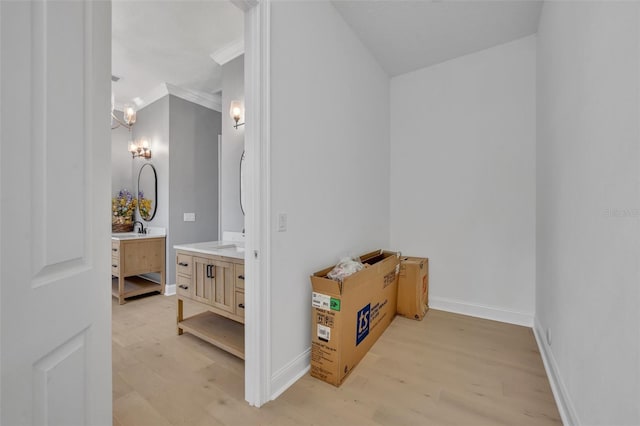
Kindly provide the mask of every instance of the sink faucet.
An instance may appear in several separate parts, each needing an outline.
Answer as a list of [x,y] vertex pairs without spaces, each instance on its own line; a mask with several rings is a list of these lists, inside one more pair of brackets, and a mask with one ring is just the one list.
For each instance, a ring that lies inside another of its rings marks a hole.
[[133,228],[135,232],[136,223],[137,224],[141,225],[140,226],[138,233],[142,234],[145,233],[145,229],[142,223],[143,222],[137,221],[136,220],[133,224]]

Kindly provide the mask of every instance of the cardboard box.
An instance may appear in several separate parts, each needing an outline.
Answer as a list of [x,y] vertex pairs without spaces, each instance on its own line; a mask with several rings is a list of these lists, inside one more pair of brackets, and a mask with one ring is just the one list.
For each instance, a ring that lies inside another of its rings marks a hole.
[[391,322],[396,314],[397,285],[400,268],[398,254],[379,250],[360,257],[362,262],[371,265],[345,278],[342,283],[330,279],[326,277],[333,267],[314,273],[311,277],[312,289],[312,336],[311,375],[328,383],[339,386],[368,351]]
[[400,264],[400,273],[398,285],[397,310],[397,314],[413,319],[422,320],[428,310],[428,288],[429,284],[428,272],[429,264],[427,258],[409,257],[402,257]]

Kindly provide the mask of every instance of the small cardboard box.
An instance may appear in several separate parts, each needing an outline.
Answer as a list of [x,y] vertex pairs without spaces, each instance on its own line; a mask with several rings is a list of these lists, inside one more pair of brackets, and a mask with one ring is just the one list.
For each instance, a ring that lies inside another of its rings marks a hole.
[[428,292],[429,282],[428,273],[429,265],[428,258],[408,257],[402,257],[400,263],[400,274],[398,284],[397,311],[398,314],[411,319],[422,320],[428,310]]
[[326,277],[333,267],[314,273],[311,277],[312,289],[312,336],[311,375],[328,383],[339,386],[372,346],[394,318],[396,312],[397,286],[400,267],[399,254],[379,250],[360,257],[362,262],[367,265],[364,269],[345,278],[342,283],[330,279]]

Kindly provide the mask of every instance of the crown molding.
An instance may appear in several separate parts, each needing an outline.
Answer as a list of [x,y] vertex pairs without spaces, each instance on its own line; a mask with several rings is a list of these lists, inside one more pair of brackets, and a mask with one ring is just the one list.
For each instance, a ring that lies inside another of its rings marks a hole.
[[214,110],[218,112],[222,112],[222,102],[220,94],[212,94],[186,89],[166,83],[166,87],[169,94],[179,97],[183,99],[210,109]]
[[244,39],[239,40],[235,41],[210,54],[210,56],[215,62],[221,66],[236,58],[244,53]]
[[141,109],[149,105],[165,96],[169,94],[169,92],[166,84],[162,83],[143,96],[135,98],[135,103],[138,109]]
[[[139,111],[158,100],[168,95],[173,95],[180,98],[218,112],[222,112],[222,102],[220,93],[212,94],[186,89],[167,83],[162,83],[143,96],[133,99]],[[123,104],[117,102],[114,109],[123,111]]]

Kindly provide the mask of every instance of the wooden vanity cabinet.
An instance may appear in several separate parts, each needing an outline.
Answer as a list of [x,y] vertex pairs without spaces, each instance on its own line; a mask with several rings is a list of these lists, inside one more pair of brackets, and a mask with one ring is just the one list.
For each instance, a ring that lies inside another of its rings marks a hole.
[[[126,298],[147,293],[156,292],[164,294],[165,286],[165,236],[160,237],[149,237],[129,239],[112,239],[111,247],[112,251],[112,277],[118,278],[112,280],[112,295],[118,298],[119,304],[124,304]],[[140,276],[149,273],[160,273],[160,283],[153,282]]]
[[[177,308],[177,333],[181,334],[186,331],[199,337],[243,359],[244,357],[244,260],[200,253],[178,250],[176,256]],[[206,312],[184,319],[184,303],[185,299],[207,310]]]

